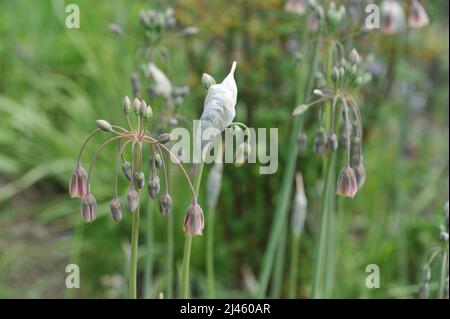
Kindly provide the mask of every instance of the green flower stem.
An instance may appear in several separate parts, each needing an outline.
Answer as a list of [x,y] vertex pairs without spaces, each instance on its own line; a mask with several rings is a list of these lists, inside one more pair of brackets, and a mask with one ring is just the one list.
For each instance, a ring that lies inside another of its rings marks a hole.
[[[181,298],[185,299],[189,299],[189,281],[190,261],[192,242],[192,236],[186,234],[185,239],[184,251],[182,271],[181,292]],[[199,165],[198,170],[196,174],[194,185],[195,189],[195,193],[196,199],[198,199],[202,177],[203,173],[204,165],[203,159]]]
[[207,213],[207,245],[206,256],[207,278],[207,296],[211,299],[215,298],[215,281],[214,258],[214,235],[215,211],[215,207],[209,207]]
[[153,271],[154,261],[153,255],[154,249],[154,224],[153,215],[155,211],[155,201],[148,199],[147,201],[146,232],[146,257],[145,261],[144,284],[144,294],[145,298],[152,298]]
[[291,247],[291,259],[289,275],[289,280],[288,295],[289,299],[295,299],[297,296],[298,269],[299,251],[300,243],[300,239],[301,235],[297,235],[293,234],[293,239]]
[[[130,259],[130,266],[129,289],[129,299],[137,299],[137,277],[138,255],[139,226],[140,220],[140,200],[138,207],[136,211],[133,215],[132,224],[131,250]],[[136,171],[140,171],[140,167],[142,160],[142,152],[138,150],[139,156],[134,156],[134,162],[133,166],[137,168]],[[137,145],[139,149],[142,145]],[[140,190],[136,189],[138,192]]]
[[280,298],[282,293],[283,279],[284,270],[285,262],[286,244],[288,235],[287,217],[283,226],[284,231],[280,234],[280,238],[276,254],[276,261],[274,266],[272,287],[270,297],[274,299]]
[[174,214],[172,213],[168,215],[167,232],[167,238],[168,242],[167,243],[168,247],[167,256],[167,298],[171,299],[173,298],[174,280]]
[[[297,136],[302,126],[303,116],[297,116],[294,120],[293,126],[289,140],[287,159],[283,175],[283,179],[277,204],[267,246],[265,252],[259,279],[259,289],[257,297],[261,299],[265,297],[275,257],[276,250],[278,246],[279,238],[279,234],[283,231],[283,227],[288,214],[289,205],[292,192],[292,186],[294,178],[296,160],[298,155]],[[318,45],[319,41],[313,41],[314,45],[309,63],[309,68],[307,73],[308,77],[305,82],[304,91],[302,90],[303,76],[303,71],[307,68],[299,68],[299,85],[297,101],[300,103],[304,101],[306,96],[309,96],[313,85],[314,71],[316,67],[316,61]],[[304,29],[303,43],[306,43],[308,36],[307,28]],[[304,53],[307,53],[309,48],[305,46]],[[320,35],[320,30],[316,33]]]
[[448,278],[448,252],[444,250],[444,252],[442,254],[441,272],[440,276],[439,295],[438,297],[443,300],[445,296],[445,292],[446,282]]

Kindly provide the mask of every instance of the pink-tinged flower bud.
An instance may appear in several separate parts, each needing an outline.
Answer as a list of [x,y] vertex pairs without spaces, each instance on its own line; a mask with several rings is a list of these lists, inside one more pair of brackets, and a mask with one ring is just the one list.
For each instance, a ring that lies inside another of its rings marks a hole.
[[90,223],[94,221],[96,217],[96,213],[97,203],[95,198],[92,194],[88,193],[83,197],[82,201],[82,205],[81,212],[83,220],[87,223]]
[[328,150],[332,151],[336,151],[338,147],[338,139],[336,134],[333,133],[329,135],[327,139],[327,146]]
[[139,172],[134,174],[134,182],[136,187],[140,189],[142,189],[144,187],[145,183],[145,174],[143,172]]
[[412,2],[411,11],[408,19],[408,23],[409,27],[414,28],[421,28],[427,26],[429,23],[429,18],[424,8],[420,3],[420,2],[416,0],[412,0]]
[[158,138],[158,142],[162,144],[165,144],[170,141],[171,137],[171,134],[169,133],[165,133],[161,134]]
[[111,202],[110,206],[111,214],[112,218],[117,222],[121,220],[123,215],[123,204],[121,200],[119,198],[115,197]]
[[132,105],[130,100],[128,96],[125,96],[123,103],[123,110],[125,114],[129,114],[131,110]]
[[111,125],[108,121],[100,119],[95,121],[98,128],[106,132],[111,132],[113,129]]
[[170,195],[166,192],[160,197],[159,204],[159,208],[160,212],[162,215],[166,215],[170,214],[172,207],[172,200]]
[[406,25],[404,12],[402,7],[397,1],[391,0],[386,0],[381,3],[382,23],[382,31],[387,34],[393,34],[401,32],[404,30]]
[[314,154],[318,155],[319,156],[325,156],[327,152],[326,141],[326,136],[322,129],[316,135],[314,140],[313,149]]
[[360,161],[357,165],[353,167],[357,181],[358,189],[361,189],[364,184],[365,184],[366,176],[366,172],[365,167],[363,161]]
[[127,198],[127,206],[128,210],[132,213],[136,212],[139,206],[139,193],[133,188],[135,187],[130,187],[130,188],[126,196]]
[[131,182],[132,178],[132,166],[130,162],[126,161],[124,161],[122,165],[122,170],[124,177],[129,181],[127,182]]
[[187,209],[184,221],[183,228],[186,235],[190,236],[194,236],[201,235],[204,227],[204,216],[202,208],[194,201]]
[[141,102],[138,98],[135,98],[133,103],[134,105],[134,110],[137,115],[139,114],[140,108],[142,103]]
[[297,138],[297,144],[300,152],[303,153],[306,151],[307,147],[307,135],[303,132],[299,134]]
[[284,10],[288,12],[297,14],[302,15],[306,12],[307,5],[305,0],[289,0],[285,3]]
[[158,176],[159,175],[153,175],[151,179],[148,184],[148,193],[150,197],[150,198],[155,199],[157,196],[160,190],[160,180]]
[[350,166],[346,166],[346,167],[342,169],[339,175],[336,193],[336,195],[353,198],[356,194],[358,190],[357,181],[356,176],[354,171]]
[[86,172],[83,167],[82,167],[80,162],[77,162],[77,164],[71,175],[69,186],[69,192],[71,197],[73,198],[78,197],[78,198],[82,198],[86,195],[87,189],[87,176]]

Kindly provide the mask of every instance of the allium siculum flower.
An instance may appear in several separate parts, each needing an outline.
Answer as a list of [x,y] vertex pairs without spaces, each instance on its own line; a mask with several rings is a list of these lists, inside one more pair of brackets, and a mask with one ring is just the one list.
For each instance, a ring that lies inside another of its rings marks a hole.
[[411,28],[421,28],[427,26],[429,23],[429,19],[427,14],[424,8],[418,0],[412,0],[412,3],[409,17],[408,18],[408,26]]
[[92,194],[88,193],[83,197],[81,211],[83,220],[87,223],[91,223],[95,220],[96,216],[97,203],[95,198]]
[[166,192],[165,193],[161,195],[159,202],[159,209],[161,214],[164,215],[169,215],[171,211],[172,207],[172,199],[170,195]]
[[187,209],[184,221],[184,231],[186,235],[191,236],[201,236],[204,228],[204,215],[202,209],[198,203],[194,200],[192,204]]
[[139,206],[140,201],[139,198],[139,194],[132,185],[126,195],[127,199],[127,207],[129,211],[133,213],[136,212]]
[[71,176],[69,186],[69,191],[70,195],[73,199],[77,197],[81,199],[86,195],[87,189],[87,176],[86,172],[79,161],[78,161],[75,168],[72,173]]
[[382,31],[387,34],[395,34],[401,32],[406,28],[405,15],[402,7],[397,1],[391,0],[386,0],[381,3],[382,25]]
[[111,214],[112,218],[116,221],[120,221],[122,219],[123,213],[123,204],[121,200],[119,198],[115,197],[111,202],[110,206]]
[[338,195],[346,197],[354,198],[358,190],[358,182],[354,170],[348,165],[342,169],[339,175],[336,192],[336,195]]

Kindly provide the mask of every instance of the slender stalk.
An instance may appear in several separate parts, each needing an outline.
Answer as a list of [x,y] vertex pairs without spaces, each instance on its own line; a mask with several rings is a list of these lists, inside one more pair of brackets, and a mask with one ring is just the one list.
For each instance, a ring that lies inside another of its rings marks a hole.
[[291,259],[289,275],[289,282],[288,295],[289,299],[295,299],[297,296],[298,269],[299,252],[300,242],[300,235],[293,235],[293,239],[291,247]]
[[208,218],[207,223],[207,245],[206,256],[207,278],[207,296],[211,299],[215,298],[215,281],[214,258],[214,233],[215,213],[215,208],[209,207],[207,213]]
[[445,293],[446,282],[448,278],[448,255],[447,251],[444,250],[444,252],[442,254],[441,271],[440,276],[439,295],[439,299],[444,299]]
[[153,260],[154,244],[154,224],[153,215],[155,211],[155,201],[148,199],[147,201],[146,232],[146,257],[145,261],[144,284],[144,295],[147,299],[152,297],[153,272],[154,258]]
[[285,262],[285,258],[286,246],[288,232],[287,218],[283,227],[287,231],[283,231],[280,235],[280,240],[277,248],[276,257],[276,262],[274,267],[272,287],[270,297],[274,299],[280,298],[282,293],[283,285],[283,278]]
[[[174,214],[172,213],[168,215],[167,232],[167,288],[167,298],[171,299],[173,298],[174,280]],[[167,167],[167,178],[170,179],[170,164]]]
[[[274,214],[274,221],[272,225],[267,246],[265,252],[259,279],[259,290],[257,296],[259,298],[264,298],[265,296],[271,273],[279,240],[279,235],[283,230],[284,222],[287,218],[295,171],[295,166],[298,153],[297,142],[297,137],[302,127],[303,117],[298,115],[294,120],[293,126],[289,140],[287,159],[281,187],[277,202],[276,210]],[[298,68],[299,86],[297,99],[297,103],[302,103],[310,93],[313,85],[314,71],[316,67],[316,61],[318,45],[318,41],[314,41],[314,45],[309,63],[309,68]],[[301,89],[303,82],[303,70],[307,70],[308,77],[305,82],[304,91]],[[303,43],[306,43],[308,35],[307,28],[304,28]],[[307,50],[306,45],[304,52],[306,57]],[[320,35],[320,30],[316,33]]]
[[[132,224],[131,251],[130,258],[130,266],[129,289],[129,299],[137,299],[137,278],[138,256],[138,249],[140,214],[140,200],[138,207],[136,211],[133,215]],[[140,172],[140,168],[142,160],[142,152],[138,150],[138,156],[134,156],[133,161],[133,167],[138,169],[135,170]],[[141,148],[140,143],[137,148]],[[138,192],[140,190],[136,189]]]
[[[183,259],[182,273],[181,292],[181,298],[185,299],[189,299],[189,281],[190,261],[192,241],[192,236],[186,235],[185,238],[184,254]],[[200,164],[196,173],[196,177],[194,182],[195,192],[195,197],[198,198],[204,166],[203,159]]]

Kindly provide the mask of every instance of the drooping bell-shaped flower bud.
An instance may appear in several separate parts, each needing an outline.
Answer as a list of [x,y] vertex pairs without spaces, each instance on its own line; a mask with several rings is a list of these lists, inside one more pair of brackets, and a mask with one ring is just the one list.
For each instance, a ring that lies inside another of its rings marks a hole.
[[[234,73],[236,68],[236,63],[234,60],[230,72],[220,84],[215,84],[210,86],[205,99],[203,112],[200,119],[200,131],[202,143],[202,148],[211,141],[227,127],[231,124],[236,115],[235,105],[236,106],[238,91],[234,77]],[[207,136],[203,136],[205,132]]]
[[336,193],[336,195],[353,198],[356,194],[358,190],[357,181],[356,176],[354,170],[349,166],[345,166],[341,171],[339,175]]
[[95,198],[90,192],[83,197],[82,202],[81,212],[83,220],[87,223],[91,223],[95,220],[96,216],[97,203]]
[[77,197],[81,199],[82,198],[86,195],[87,189],[87,176],[86,172],[79,161],[78,161],[71,175],[69,186],[69,191],[71,198],[75,198]]
[[322,156],[326,155],[327,151],[327,146],[326,135],[324,131],[323,130],[319,130],[316,135],[314,141],[313,146],[313,150],[314,154],[319,155],[317,156]]
[[128,210],[132,213],[136,212],[139,206],[139,194],[132,185],[126,195],[127,199],[127,206]]
[[297,144],[300,152],[303,153],[307,150],[307,135],[303,132],[302,132],[298,135],[297,140]]
[[185,234],[189,236],[198,236],[202,235],[202,233],[204,226],[204,216],[202,208],[198,204],[198,203],[194,201],[187,209],[185,217],[183,226]]
[[338,139],[336,134],[334,132],[327,137],[327,149],[331,151],[336,151],[338,147]]
[[161,157],[159,153],[156,153],[153,160],[153,158],[151,158],[151,161],[154,161],[156,169],[160,169],[162,166],[162,161]]
[[144,187],[145,183],[145,174],[142,172],[138,172],[134,174],[134,182],[136,187],[140,189],[142,189]]
[[405,19],[405,15],[402,7],[397,1],[393,0],[386,0],[381,3],[382,25],[382,31],[387,34],[393,34],[401,32],[405,29],[406,25]]
[[112,218],[117,222],[121,220],[123,215],[123,204],[121,200],[119,198],[115,197],[114,197],[110,204],[110,209]]
[[352,167],[355,173],[355,174],[357,181],[358,189],[361,189],[364,184],[365,184],[366,176],[366,172],[365,168],[364,163],[361,159],[357,165]]
[[111,125],[108,121],[101,119],[97,120],[96,119],[96,124],[98,128],[106,132],[111,132],[113,129]]
[[131,102],[128,96],[125,96],[122,107],[123,107],[123,111],[125,114],[129,114],[131,110],[132,106]]
[[131,163],[125,160],[124,159],[122,166],[122,172],[124,176],[127,180],[129,182],[133,181],[132,180],[132,167]]
[[169,133],[165,133],[161,134],[158,138],[158,142],[162,144],[164,144],[168,143],[171,139],[171,134]]
[[287,0],[284,7],[284,10],[288,12],[297,14],[302,15],[306,12],[307,6],[306,0]]
[[166,215],[170,214],[172,207],[172,199],[170,195],[166,192],[165,193],[161,195],[159,202],[159,208],[160,212],[162,215]]
[[158,176],[159,175],[153,174],[148,184],[148,193],[151,199],[155,199],[157,196],[160,190],[160,180]]
[[429,23],[429,18],[424,8],[418,0],[412,0],[412,2],[410,14],[408,18],[408,23],[409,27],[414,28],[421,28],[427,26]]
[[216,80],[210,74],[204,73],[203,74],[201,79],[202,83],[202,85],[206,88],[204,89],[209,89],[211,86],[216,84]]

